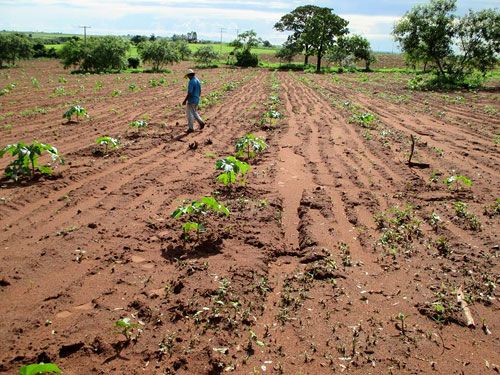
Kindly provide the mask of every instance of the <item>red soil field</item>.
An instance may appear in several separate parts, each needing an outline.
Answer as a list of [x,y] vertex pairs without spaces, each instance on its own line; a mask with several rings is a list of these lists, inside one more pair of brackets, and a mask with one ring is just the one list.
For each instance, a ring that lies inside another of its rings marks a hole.
[[[0,336],[0,373],[15,374],[24,363],[54,362],[67,374],[313,374],[350,373],[356,374],[423,373],[480,374],[500,372],[498,303],[499,261],[499,186],[500,82],[493,81],[480,91],[415,92],[406,88],[411,75],[372,73],[321,75],[251,69],[200,69],[204,98],[213,98],[200,111],[208,126],[187,136],[183,106],[186,63],[174,66],[170,74],[71,75],[55,61],[30,61],[0,72],[0,89],[14,82],[16,87],[0,98],[0,148],[12,142],[37,140],[57,146],[65,161],[51,176],[20,182],[0,181]],[[251,161],[245,185],[228,189],[216,182],[215,160],[233,154],[235,141],[250,131],[265,140],[269,147]],[[231,211],[230,217],[207,216],[207,231],[198,242],[181,240],[181,222],[170,215],[186,198],[193,199],[213,195]],[[105,134],[121,139],[121,148],[103,156],[94,140]],[[74,103],[84,106],[91,117],[70,124],[61,115]],[[285,116],[270,123],[262,120],[274,94],[280,96],[277,110]],[[137,324],[129,341],[113,323],[124,317]],[[127,124],[140,118],[150,121],[146,130],[131,130]],[[442,182],[452,176],[466,176],[473,185]],[[416,140],[413,166],[407,164],[412,134]],[[12,159],[6,155],[0,161],[2,171]]]

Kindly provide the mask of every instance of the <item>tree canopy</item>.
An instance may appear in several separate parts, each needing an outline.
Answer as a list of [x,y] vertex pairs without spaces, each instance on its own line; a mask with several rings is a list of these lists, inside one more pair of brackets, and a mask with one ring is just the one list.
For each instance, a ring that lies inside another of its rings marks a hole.
[[0,67],[2,67],[4,62],[10,63],[11,65],[15,65],[16,61],[22,59],[27,59],[31,57],[33,53],[33,42],[29,38],[24,35],[18,34],[0,34]]
[[458,82],[478,69],[484,76],[487,71],[495,66],[500,49],[500,14],[491,8],[476,12],[472,11],[462,17],[455,16],[456,6],[456,0],[431,0],[428,4],[413,6],[395,26],[393,32],[394,37],[406,55],[407,61],[415,65],[419,63],[426,65],[430,63],[435,67],[438,78],[453,82]]
[[178,62],[180,59],[180,55],[173,42],[168,41],[164,39],[158,39],[160,40],[149,41],[143,42],[138,45],[138,52],[142,60],[146,62],[150,62],[152,65],[152,71],[160,71],[164,65],[171,63]]

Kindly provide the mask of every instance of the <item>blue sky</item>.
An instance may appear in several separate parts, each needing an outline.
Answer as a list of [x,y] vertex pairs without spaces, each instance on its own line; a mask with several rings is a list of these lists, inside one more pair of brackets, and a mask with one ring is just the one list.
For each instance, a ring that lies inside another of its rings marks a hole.
[[[23,31],[39,31],[73,33],[80,33],[79,25],[91,25],[90,34],[154,34],[164,36],[195,31],[201,39],[220,40],[220,28],[224,29],[222,36],[224,41],[232,41],[238,31],[253,29],[263,38],[274,44],[281,44],[287,36],[272,29],[282,15],[301,5],[311,4],[333,8],[335,13],[348,20],[350,31],[367,37],[376,51],[391,51],[397,48],[390,35],[394,22],[414,5],[424,2],[415,0],[338,0],[334,1],[262,0],[194,0],[190,1],[170,0],[0,0],[0,29]],[[478,9],[499,7],[500,0],[458,0],[459,13],[463,14],[469,9]]]

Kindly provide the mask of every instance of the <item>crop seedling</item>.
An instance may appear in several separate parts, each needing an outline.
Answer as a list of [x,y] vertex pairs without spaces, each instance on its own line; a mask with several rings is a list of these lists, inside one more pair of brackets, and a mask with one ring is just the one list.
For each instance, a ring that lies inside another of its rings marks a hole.
[[140,332],[140,330],[138,330],[137,334],[135,337],[131,335],[133,335],[133,331],[139,327],[140,325],[139,323],[135,323],[131,322],[130,318],[126,317],[115,321],[114,326],[120,329],[118,333],[123,334],[127,342],[129,342],[134,339],[138,339],[137,338]]
[[463,190],[461,189],[465,187],[470,188],[472,185],[472,180],[465,176],[461,175],[454,175],[445,179],[443,182],[448,188],[450,190],[458,191]]
[[481,223],[478,217],[474,214],[467,211],[467,209],[468,205],[466,203],[459,201],[453,203],[453,207],[455,211],[456,216],[460,218],[462,218],[466,220],[471,230],[478,231],[482,230],[481,229]]
[[54,162],[59,161],[62,165],[63,161],[57,149],[49,144],[45,144],[35,141],[32,144],[28,145],[21,142],[15,144],[11,144],[6,146],[0,150],[0,157],[3,157],[7,153],[17,158],[8,165],[5,170],[5,176],[17,182],[21,177],[34,177],[36,171],[38,171],[42,174],[50,175],[52,171],[51,167],[47,165],[39,165],[38,159],[44,151],[48,153]]
[[243,179],[249,169],[248,163],[239,160],[233,156],[229,156],[225,158],[216,161],[215,166],[216,170],[219,170],[223,172],[217,177],[217,180],[226,186],[231,186],[236,183],[237,176],[239,177],[240,183],[245,184]]
[[406,325],[405,320],[406,322],[407,317],[405,314],[400,312],[396,317],[396,319],[400,321],[401,323],[400,329],[403,336],[406,336]]
[[62,372],[60,368],[55,364],[51,363],[40,363],[38,364],[34,364],[26,365],[20,368],[19,373],[21,375],[34,375],[54,373],[60,373]]
[[364,128],[375,128],[374,123],[376,119],[375,115],[374,115],[370,113],[364,113],[360,114],[355,114],[350,117],[349,120],[350,123],[355,123],[363,127]]
[[235,157],[242,157],[246,154],[247,159],[253,158],[259,153],[263,152],[267,147],[267,145],[262,138],[257,137],[253,134],[249,133],[244,136],[237,141],[236,146],[236,152]]
[[85,108],[84,108],[79,105],[74,105],[76,106],[73,106],[63,114],[63,118],[66,118],[70,123],[72,120],[72,116],[75,115],[78,122],[80,116],[88,117],[88,114]]
[[138,129],[143,129],[147,127],[148,126],[148,122],[145,120],[135,120],[129,124],[130,127]]
[[485,215],[491,218],[495,216],[496,216],[500,215],[500,198],[497,198],[493,204],[489,205],[484,208],[484,215]]
[[112,97],[116,97],[121,95],[122,93],[122,91],[117,89],[114,89],[111,94]]
[[39,88],[41,87],[40,83],[38,79],[34,77],[32,77],[31,80],[32,86],[35,88]]
[[66,95],[65,87],[59,86],[55,88],[54,88],[52,96],[61,96]]
[[192,230],[197,233],[197,241],[200,233],[206,231],[206,225],[203,218],[210,213],[220,214],[227,217],[231,214],[228,209],[214,198],[209,196],[191,202],[188,204],[178,207],[171,215],[172,218],[178,220],[184,217],[187,217],[187,222],[182,225],[183,237],[185,240],[189,239],[189,234]]
[[440,255],[445,257],[451,254],[451,250],[449,246],[447,238],[443,236],[440,236],[434,243],[434,244]]
[[119,145],[119,140],[115,138],[113,138],[109,136],[103,136],[96,139],[96,143],[99,145],[103,145],[105,149],[104,152],[105,156],[108,152],[108,149],[116,149]]

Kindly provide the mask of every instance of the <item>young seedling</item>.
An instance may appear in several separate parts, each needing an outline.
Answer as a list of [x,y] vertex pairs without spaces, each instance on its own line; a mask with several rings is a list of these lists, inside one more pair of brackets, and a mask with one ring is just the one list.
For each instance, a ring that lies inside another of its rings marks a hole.
[[395,318],[401,322],[401,325],[400,329],[403,336],[406,336],[406,324],[405,322],[407,318],[407,314],[406,316],[405,314],[400,312]]
[[354,123],[358,124],[364,128],[375,128],[374,123],[376,119],[375,115],[370,113],[362,113],[360,114],[355,114],[350,117],[349,120],[350,123]]
[[88,114],[85,108],[84,108],[79,105],[74,105],[76,106],[73,106],[63,114],[63,118],[66,118],[70,123],[72,120],[72,116],[75,115],[78,122],[80,116],[88,117]]
[[0,150],[0,157],[3,157],[7,153],[17,158],[8,165],[5,170],[5,176],[15,181],[17,181],[23,177],[28,177],[33,178],[37,170],[42,174],[50,175],[52,172],[52,168],[47,165],[39,165],[38,159],[44,151],[49,154],[53,162],[57,161],[63,165],[63,161],[58,150],[53,146],[35,141],[32,144],[28,145],[21,142],[15,144],[11,144],[6,146]]
[[249,133],[244,136],[237,141],[236,146],[236,152],[235,157],[242,157],[246,154],[247,159],[255,158],[256,154],[263,152],[268,146],[261,138],[257,137],[253,134]]
[[148,122],[144,120],[135,120],[129,124],[130,127],[138,129],[143,129],[147,127],[148,126]]
[[96,143],[99,145],[103,145],[105,149],[103,154],[107,155],[108,151],[108,149],[116,149],[119,145],[119,140],[115,138],[113,138],[109,136],[103,136],[96,139]]
[[216,170],[219,170],[223,172],[217,177],[217,180],[226,186],[231,186],[236,183],[237,176],[241,176],[239,178],[241,183],[244,184],[244,180],[243,179],[249,169],[248,163],[239,160],[233,156],[228,156],[227,158],[216,160],[215,166]]
[[209,196],[210,197],[204,197],[199,200],[196,200],[186,205],[178,207],[171,215],[171,217],[178,220],[184,217],[187,217],[187,222],[182,225],[183,237],[185,240],[189,239],[189,234],[191,231],[195,231],[197,235],[197,241],[199,238],[199,234],[205,231],[206,226],[203,218],[210,213],[213,213],[227,216],[231,215],[228,209],[214,198]]
[[130,342],[132,339],[136,339],[138,335],[137,334],[134,338],[132,335],[134,330],[138,328],[140,326],[139,323],[132,323],[130,319],[131,318],[126,317],[115,321],[114,326],[119,328],[119,332],[117,332],[125,336],[126,342]]
[[450,190],[458,191],[463,190],[461,189],[465,187],[470,188],[472,185],[472,180],[465,176],[461,175],[454,175],[445,179],[443,182],[448,188]]
[[41,363],[37,364],[32,364],[21,367],[19,371],[20,375],[33,375],[53,373],[60,373],[62,372],[60,368],[56,365],[52,363]]

